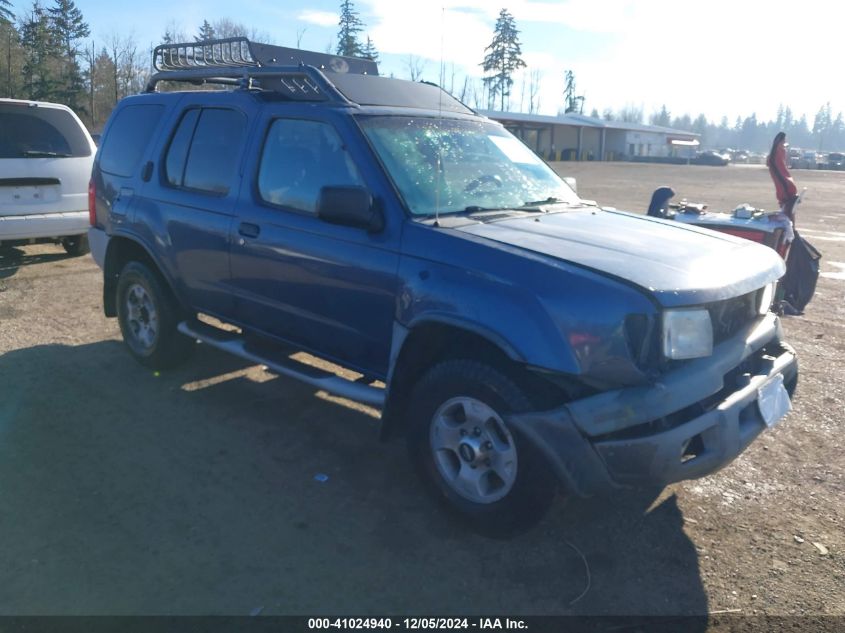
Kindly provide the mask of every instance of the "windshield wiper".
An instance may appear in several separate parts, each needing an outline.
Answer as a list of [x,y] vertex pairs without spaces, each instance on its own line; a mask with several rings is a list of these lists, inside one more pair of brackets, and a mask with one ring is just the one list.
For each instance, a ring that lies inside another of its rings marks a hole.
[[71,157],[71,154],[59,152],[38,150],[27,150],[22,153],[23,156],[28,157]]
[[543,200],[531,201],[527,202],[519,209],[534,209],[542,205],[561,204],[566,204],[567,206],[571,206],[571,203],[565,200],[559,198],[553,197],[549,197]]
[[512,210],[512,208],[500,207],[484,207],[475,205],[471,205],[466,207],[462,212],[470,214],[477,213],[488,212],[508,210]]

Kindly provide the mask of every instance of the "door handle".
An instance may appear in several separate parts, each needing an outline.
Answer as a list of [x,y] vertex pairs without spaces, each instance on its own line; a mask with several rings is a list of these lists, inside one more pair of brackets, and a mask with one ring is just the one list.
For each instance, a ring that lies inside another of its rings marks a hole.
[[260,226],[250,223],[241,223],[238,228],[239,234],[245,237],[254,238],[258,237],[260,233]]

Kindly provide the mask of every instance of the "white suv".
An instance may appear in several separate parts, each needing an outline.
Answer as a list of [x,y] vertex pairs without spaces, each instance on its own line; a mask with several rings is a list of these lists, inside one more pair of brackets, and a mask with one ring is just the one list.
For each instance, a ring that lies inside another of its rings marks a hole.
[[96,147],[91,137],[79,119],[69,107],[53,103],[0,99],[0,246],[39,242],[60,241],[69,254],[80,255],[88,251],[87,233],[88,225],[88,186]]

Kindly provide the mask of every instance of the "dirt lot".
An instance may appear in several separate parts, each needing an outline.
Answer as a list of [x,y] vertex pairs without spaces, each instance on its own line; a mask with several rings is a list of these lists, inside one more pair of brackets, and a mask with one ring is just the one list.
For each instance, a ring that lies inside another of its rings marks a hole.
[[[669,487],[657,499],[639,494],[586,502],[559,503],[539,528],[506,543],[475,536],[453,522],[423,495],[399,443],[378,443],[376,414],[205,348],[180,370],[154,375],[133,362],[123,350],[116,323],[102,317],[100,272],[90,258],[69,259],[58,246],[30,246],[0,256],[0,614],[340,614],[702,614],[727,611],[745,614],[845,614],[845,478],[843,472],[845,397],[845,172],[796,172],[797,181],[811,190],[799,213],[799,230],[824,253],[824,277],[805,316],[784,319],[788,338],[799,351],[802,373],[793,414],[759,439],[738,461],[714,477]],[[669,184],[682,196],[725,210],[744,202],[771,208],[773,189],[764,168],[561,163],[561,171],[578,178],[580,195],[617,207],[644,210],[655,186]]]

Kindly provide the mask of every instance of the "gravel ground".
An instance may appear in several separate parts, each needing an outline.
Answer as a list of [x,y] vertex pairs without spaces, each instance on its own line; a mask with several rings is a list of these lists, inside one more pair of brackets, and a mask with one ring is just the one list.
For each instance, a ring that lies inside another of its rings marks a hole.
[[[101,273],[89,257],[71,259],[55,246],[31,246],[0,253],[0,614],[248,614],[260,609],[263,614],[708,614],[845,615],[845,482],[843,478],[845,353],[845,172],[795,172],[810,194],[799,209],[798,229],[825,255],[817,295],[803,316],[784,319],[787,336],[799,352],[802,372],[793,412],[728,468],[706,479],[671,486],[658,495],[626,494],[603,500],[559,502],[541,526],[505,543],[473,535],[444,515],[421,491],[400,444],[377,442],[377,412],[330,396],[203,347],[186,366],[157,375],[135,364],[122,347],[116,322],[101,315]],[[744,202],[771,208],[773,189],[765,169],[753,166],[707,167],[559,162],[554,167],[578,178],[580,194],[606,205],[643,211],[655,186],[670,184],[682,196],[725,210]]]

